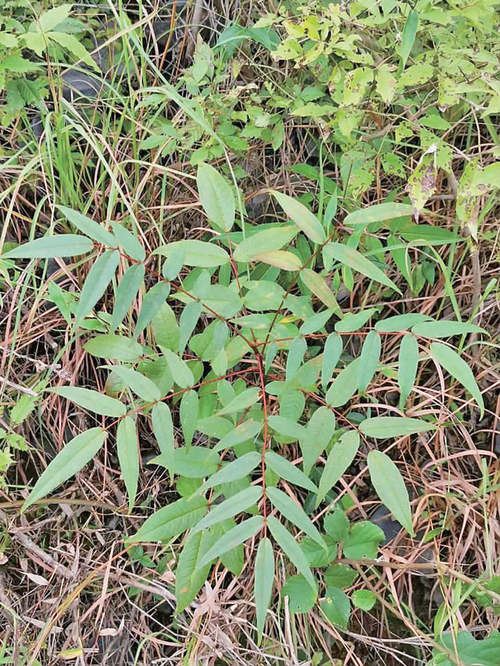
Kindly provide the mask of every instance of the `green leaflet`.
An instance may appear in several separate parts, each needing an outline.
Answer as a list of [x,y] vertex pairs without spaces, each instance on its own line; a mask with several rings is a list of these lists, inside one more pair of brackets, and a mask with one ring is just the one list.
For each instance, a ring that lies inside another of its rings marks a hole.
[[319,300],[328,308],[333,312],[342,318],[342,311],[335,298],[332,291],[323,278],[315,272],[307,268],[303,268],[301,271],[301,276],[304,283]]
[[398,373],[398,385],[401,391],[400,402],[400,406],[404,405],[413,388],[417,372],[419,358],[418,345],[415,337],[412,333],[408,333],[402,338],[399,352]]
[[412,334],[427,338],[444,338],[471,333],[479,333],[488,334],[485,330],[480,327],[473,324],[455,321],[429,321],[416,324],[412,328]]
[[321,379],[323,391],[325,391],[329,382],[332,378],[333,372],[340,358],[343,348],[343,343],[342,338],[338,333],[334,332],[329,335],[326,341],[323,353],[321,375]]
[[381,348],[381,338],[377,331],[372,330],[368,334],[363,345],[360,357],[358,376],[358,388],[361,393],[365,393],[368,386],[372,380],[379,363]]
[[235,548],[240,544],[246,541],[260,530],[264,522],[264,518],[260,516],[255,516],[239,524],[221,537],[205,554],[199,564],[200,568],[214,559]]
[[382,439],[415,434],[435,430],[436,426],[420,419],[404,417],[384,417],[366,418],[360,425],[360,430],[364,435],[378,439]]
[[2,259],[29,259],[40,258],[44,259],[70,257],[90,253],[93,249],[93,243],[87,238],[77,235],[68,234],[41,238],[19,246],[2,255]]
[[145,260],[146,256],[144,248],[137,239],[124,225],[117,222],[111,222],[113,232],[119,244],[127,255],[134,260],[141,262]]
[[480,408],[481,418],[483,417],[485,408],[483,397],[475,379],[473,373],[467,363],[451,348],[441,343],[431,343],[430,349],[432,355],[435,359],[446,371],[466,388],[473,397]]
[[134,334],[136,338],[149,324],[165,302],[170,292],[170,284],[167,282],[159,282],[151,288],[144,297],[139,315],[136,322]]
[[234,223],[235,217],[235,202],[232,189],[225,179],[218,171],[208,164],[200,164],[198,167],[197,178],[197,186],[201,203],[210,221],[215,225],[215,229],[219,231],[230,231]]
[[267,229],[250,235],[237,246],[233,254],[235,261],[242,262],[248,262],[252,260],[256,254],[264,253],[281,250],[284,246],[289,244],[298,233],[298,229],[289,225],[276,225],[271,229]]
[[355,249],[339,243],[329,242],[324,248],[324,252],[331,257],[342,264],[347,266],[373,280],[391,288],[401,294],[398,288],[377,266]]
[[21,510],[24,511],[38,500],[50,494],[55,488],[81,470],[98,452],[106,438],[106,432],[101,428],[92,428],[85,431],[68,442],[50,463],[38,480]]
[[202,567],[198,564],[204,553],[210,548],[214,541],[213,537],[209,532],[191,532],[188,536],[181,551],[176,571],[175,582],[175,590],[177,602],[176,610],[176,614],[181,613],[194,599],[207,579],[210,570],[211,562]]
[[110,332],[114,332],[121,323],[128,311],[132,303],[136,297],[138,291],[144,280],[145,270],[143,264],[135,264],[127,269],[118,286],[116,293]]
[[186,363],[176,354],[169,349],[161,347],[162,351],[167,363],[172,376],[176,384],[182,388],[186,388],[194,384],[194,379],[192,371]]
[[340,589],[336,588],[327,588],[325,600],[321,604],[321,608],[332,624],[337,625],[345,629],[348,627],[351,608],[349,599],[345,593]]
[[126,386],[146,402],[154,402],[160,399],[161,395],[159,389],[151,380],[140,373],[132,369],[125,366],[114,365],[112,366],[104,366],[122,379]]
[[[262,429],[263,423],[251,419],[244,422],[232,429],[220,439],[219,443],[213,449],[218,452],[230,448],[254,438],[260,431]],[[214,419],[218,419],[220,417],[211,417]],[[220,421],[225,421],[222,417]]]
[[260,499],[262,495],[262,487],[258,486],[251,486],[230,497],[220,504],[214,505],[208,513],[193,530],[199,531],[212,526],[245,511],[256,504]]
[[311,572],[307,558],[300,547],[287,529],[274,517],[270,516],[267,520],[267,524],[272,535],[276,541],[297,569],[304,577],[313,589],[316,589],[316,582],[314,577]]
[[80,297],[79,307],[77,313],[77,322],[81,322],[89,313],[105,292],[114,275],[119,262],[120,256],[117,250],[105,252],[95,261],[84,283]]
[[184,393],[181,400],[180,409],[180,420],[185,443],[187,448],[191,445],[193,437],[197,427],[198,418],[199,402],[198,394],[193,389]]
[[329,455],[321,477],[316,504],[317,508],[329,491],[341,478],[353,461],[359,448],[360,441],[359,434],[354,430],[346,433],[341,437],[339,442],[334,445]]
[[250,388],[245,390],[228,403],[227,405],[217,412],[218,417],[226,414],[230,414],[245,410],[259,400],[260,390],[259,388]]
[[310,210],[296,199],[281,193],[271,190],[271,193],[276,199],[290,219],[304,232],[307,237],[315,243],[320,244],[324,243],[326,239],[325,233],[323,228],[318,220]]
[[93,356],[110,360],[115,360],[127,362],[137,362],[142,355],[143,351],[142,345],[133,340],[124,336],[107,334],[97,336],[85,343],[84,349]]
[[266,489],[267,497],[279,512],[288,520],[299,529],[304,532],[318,543],[327,551],[327,546],[322,536],[301,507],[297,504],[286,494],[277,488],[271,487]]
[[360,357],[352,361],[340,372],[331,385],[326,395],[327,404],[331,407],[339,407],[345,404],[358,390],[359,371]]
[[307,613],[314,607],[317,597],[317,590],[311,587],[305,578],[301,574],[288,577],[281,591],[282,596],[288,596],[289,600],[289,607],[291,612],[296,613]]
[[188,266],[208,268],[221,266],[229,262],[230,258],[224,249],[213,243],[196,240],[181,240],[161,246],[154,251],[155,254],[159,254],[168,258],[170,254],[180,248],[185,251],[184,264]]
[[387,455],[380,451],[373,450],[368,453],[368,466],[372,483],[379,497],[383,503],[400,523],[405,527],[411,536],[415,536],[412,524],[410,503],[408,493],[400,472],[394,463]]
[[59,205],[55,207],[75,226],[84,234],[95,240],[105,246],[112,248],[116,248],[118,243],[114,235],[106,230],[102,225],[76,211],[64,206]]
[[175,471],[175,457],[174,453],[175,443],[172,420],[170,410],[165,403],[158,403],[153,406],[152,413],[152,424],[154,434],[161,452],[162,463],[169,473],[172,480]]
[[136,432],[136,425],[133,419],[127,416],[119,423],[117,430],[117,449],[118,457],[129,499],[129,512],[132,511],[137,491],[139,472],[139,459],[138,440]]
[[189,498],[183,498],[176,501],[161,509],[148,518],[135,535],[127,540],[129,542],[154,542],[161,541],[166,543],[175,537],[193,527],[199,522],[206,512],[207,503],[206,499],[198,495],[195,495]]
[[255,451],[251,451],[228,464],[210,477],[201,488],[199,492],[204,492],[209,488],[243,478],[249,474],[261,461],[261,454]]
[[296,485],[307,489],[314,493],[318,493],[318,490],[314,483],[297,467],[283,457],[271,451],[267,451],[265,454],[265,459],[266,465],[270,467],[278,476]]
[[255,561],[254,593],[256,609],[258,637],[258,644],[262,640],[262,636],[267,612],[270,604],[272,592],[274,585],[274,575],[275,569],[274,554],[271,542],[267,537],[263,537],[259,544]]
[[126,413],[126,407],[120,401],[103,394],[96,391],[78,387],[57,387],[46,390],[49,392],[55,393],[73,402],[83,408],[105,416],[116,417],[124,416]]

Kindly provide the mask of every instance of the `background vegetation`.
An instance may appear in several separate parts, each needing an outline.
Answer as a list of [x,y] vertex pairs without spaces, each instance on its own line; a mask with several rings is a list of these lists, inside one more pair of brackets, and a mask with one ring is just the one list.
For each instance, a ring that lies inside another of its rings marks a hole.
[[396,2],[208,2],[68,4],[0,1],[1,242],[0,402],[0,664],[215,664],[498,666],[500,593],[499,550],[498,191],[500,187],[498,4],[497,0]]

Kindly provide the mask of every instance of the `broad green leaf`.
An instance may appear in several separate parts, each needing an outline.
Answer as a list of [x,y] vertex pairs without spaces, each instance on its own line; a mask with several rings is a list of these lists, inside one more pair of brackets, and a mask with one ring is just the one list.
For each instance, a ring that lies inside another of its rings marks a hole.
[[304,359],[305,354],[307,350],[307,341],[301,336],[294,339],[291,344],[287,355],[286,372],[286,381],[292,380],[295,376]]
[[305,320],[299,330],[302,336],[306,336],[316,332],[322,330],[326,324],[332,317],[332,311],[326,310],[316,314],[309,319]]
[[227,499],[220,504],[213,505],[210,511],[193,530],[198,531],[212,526],[245,511],[249,508],[257,504],[262,495],[262,487],[258,486],[250,486]]
[[317,590],[313,588],[301,574],[288,577],[281,591],[283,597],[288,596],[289,600],[289,608],[291,612],[300,614],[309,612],[315,605],[317,597]]
[[273,487],[266,488],[266,495],[276,509],[288,520],[299,529],[304,532],[318,543],[327,551],[327,546],[322,536],[301,507],[286,494],[277,488]]
[[498,662],[498,656],[500,652],[500,633],[495,628],[487,638],[479,639],[475,638],[469,631],[459,631],[456,636],[451,632],[440,635],[437,639],[451,654],[457,657],[452,659],[444,656],[440,651],[434,649],[433,654],[435,658],[429,664],[429,666],[456,666],[458,662],[462,666],[497,666]]
[[288,271],[297,271],[301,269],[302,265],[301,261],[294,253],[287,251],[277,250],[275,251],[271,251],[254,254],[252,258],[253,261],[260,261],[266,264]]
[[134,340],[123,336],[107,334],[97,336],[85,343],[84,349],[93,356],[110,360],[115,360],[127,362],[137,362],[143,353],[143,349],[141,345]]
[[400,400],[400,406],[404,405],[414,386],[418,366],[419,358],[418,345],[415,336],[411,333],[407,333],[401,340],[398,363],[398,384],[401,393]]
[[381,338],[377,331],[372,330],[368,334],[364,342],[360,357],[358,376],[358,388],[361,393],[365,393],[378,367],[381,349]]
[[146,256],[145,250],[138,240],[123,224],[116,222],[111,222],[113,232],[119,244],[127,255],[134,260],[141,262],[145,260]]
[[463,385],[474,398],[480,409],[481,418],[483,417],[485,408],[483,398],[472,371],[467,363],[460,357],[458,353],[449,347],[441,343],[431,343],[430,350],[433,357],[450,375]]
[[40,258],[44,259],[55,258],[71,257],[91,252],[94,248],[92,241],[82,236],[69,234],[41,238],[19,246],[2,255],[2,259],[29,259]]
[[325,541],[327,544],[327,550],[323,549],[319,544],[309,537],[307,536],[301,540],[300,544],[301,548],[305,554],[311,567],[322,567],[326,566],[337,557],[338,551],[337,544],[330,536],[325,536]]
[[186,345],[193,332],[201,313],[202,307],[201,302],[193,301],[188,303],[182,312],[179,322],[179,347],[178,351],[181,355],[184,352]]
[[181,388],[186,388],[191,386],[195,383],[192,371],[191,370],[184,360],[181,359],[178,355],[167,348],[160,347],[165,358],[171,374],[176,384]]
[[319,456],[321,455],[333,436],[335,428],[335,418],[333,412],[328,407],[322,406],[315,411],[309,421],[305,435],[300,441],[301,448],[303,456],[303,469],[305,474],[308,475]]
[[119,423],[117,430],[117,450],[120,466],[127,491],[129,500],[129,513],[133,508],[136,496],[139,476],[139,459],[138,440],[136,432],[136,425],[133,419],[127,416]]
[[350,617],[351,607],[349,599],[345,593],[339,588],[330,587],[326,589],[325,599],[321,604],[321,608],[330,622],[345,629],[347,629]]
[[274,586],[274,580],[275,566],[273,549],[271,542],[267,537],[263,537],[260,541],[257,552],[255,563],[254,593],[256,610],[256,621],[258,633],[258,643],[260,643],[262,638],[267,612],[270,604],[272,591]]
[[261,461],[261,454],[255,451],[252,451],[231,462],[211,476],[205,483],[199,491],[204,492],[209,488],[226,483],[238,480],[247,476]]
[[231,433],[234,429],[234,425],[230,420],[216,416],[210,416],[198,419],[197,430],[200,432],[210,437],[214,437],[220,439]]
[[267,524],[273,537],[288,557],[292,563],[304,577],[313,589],[316,589],[316,582],[311,572],[307,558],[302,550],[288,530],[273,516],[267,517]]
[[86,279],[81,292],[79,305],[77,313],[77,321],[80,322],[86,317],[103,295],[115,274],[120,258],[119,251],[105,251],[94,263]]
[[422,322],[412,327],[412,333],[425,338],[444,338],[471,333],[480,333],[487,334],[487,331],[476,325],[457,321],[432,321],[428,322]]
[[249,236],[236,247],[233,254],[234,260],[238,262],[248,262],[252,260],[255,254],[281,250],[284,246],[289,244],[294,239],[298,232],[298,229],[289,225],[276,225],[274,228],[263,230]]
[[152,323],[154,334],[155,343],[159,346],[165,347],[176,352],[179,348],[179,326],[175,314],[172,309],[167,303],[163,303],[157,313],[153,316]]
[[349,431],[342,435],[339,442],[334,445],[328,457],[320,480],[319,489],[316,502],[316,507],[320,504],[326,496],[329,491],[340,479],[352,463],[359,448],[360,441],[359,434],[355,431]]
[[264,518],[261,516],[255,516],[239,524],[234,528],[222,536],[205,554],[199,563],[199,566],[203,566],[227,552],[235,548],[240,544],[243,543],[259,531],[264,523]]
[[214,224],[217,230],[221,230],[230,231],[234,223],[235,217],[235,202],[232,189],[223,176],[210,165],[201,163],[198,167],[197,176],[197,186],[201,203],[208,217]]
[[385,416],[381,417],[376,417],[365,419],[359,426],[360,430],[364,435],[378,439],[383,439],[421,433],[434,430],[436,426],[420,419],[404,417],[392,417]]
[[351,559],[360,559],[364,558],[374,559],[377,555],[379,543],[385,540],[385,535],[382,529],[373,523],[366,521],[362,521],[352,525],[350,533],[344,540],[343,549],[344,556]]
[[159,282],[151,288],[144,297],[139,315],[134,330],[134,336],[137,338],[142,331],[149,325],[155,315],[157,315],[160,309],[165,302],[170,292],[170,284],[167,282]]
[[355,590],[351,597],[352,602],[355,607],[362,610],[366,612],[371,610],[374,606],[377,600],[377,595],[370,590]]
[[388,203],[377,204],[351,213],[345,218],[344,223],[347,226],[361,224],[366,225],[374,223],[393,220],[397,218],[410,216],[411,218],[414,213],[413,206],[409,204],[401,204],[390,202]]
[[346,313],[341,321],[336,322],[335,327],[335,332],[352,332],[357,331],[364,327],[371,317],[377,312],[377,308],[369,308],[356,313]]
[[271,428],[277,432],[287,437],[294,438],[295,440],[299,440],[307,435],[304,427],[292,420],[278,415],[273,415],[268,418],[268,423]]
[[182,245],[177,245],[170,249],[167,258],[162,267],[162,276],[169,280],[175,280],[178,276],[185,263],[186,251],[186,246]]
[[152,422],[153,432],[158,443],[160,450],[163,464],[169,473],[172,480],[175,470],[175,455],[174,457],[175,441],[171,413],[169,408],[165,403],[161,402],[154,405],[152,411]]
[[220,463],[220,456],[212,450],[201,446],[192,446],[189,448],[174,449],[175,472],[183,476],[190,478],[201,478],[214,475],[218,468]]
[[60,5],[41,13],[38,19],[39,30],[45,33],[51,31],[64,21],[69,17],[73,6],[72,4],[62,4]]
[[259,388],[248,388],[238,395],[223,408],[217,412],[218,417],[226,414],[230,414],[245,410],[254,404],[259,400],[260,390]]
[[[218,452],[232,447],[252,439],[259,433],[262,428],[263,424],[259,422],[251,419],[242,423],[223,436],[219,442],[213,449]],[[216,419],[219,417],[214,417],[212,418]]]
[[279,477],[296,485],[307,489],[314,493],[319,491],[313,482],[297,467],[280,455],[279,455],[272,451],[267,451],[265,454],[265,459],[266,465],[270,467]]
[[111,371],[119,377],[120,377],[126,386],[142,399],[148,402],[155,402],[161,398],[160,390],[158,388],[151,380],[135,370],[124,366],[116,365],[111,366],[105,366]]
[[337,315],[342,316],[342,312],[331,290],[323,278],[312,270],[304,267],[301,272],[301,276],[305,284],[318,299],[328,308]]
[[188,536],[184,544],[180,554],[175,575],[175,592],[177,603],[175,614],[181,613],[193,601],[205,582],[209,574],[211,563],[207,563],[204,567],[199,567],[199,562],[203,555],[213,545],[213,536],[207,532],[191,532]]
[[350,523],[344,511],[337,505],[335,505],[332,510],[325,515],[323,523],[325,532],[336,541],[343,541],[348,533]]
[[411,314],[398,315],[379,321],[375,324],[375,330],[386,333],[396,332],[408,330],[417,324],[427,321],[432,321],[432,317],[431,317],[417,313],[409,313]]
[[326,341],[324,348],[322,359],[321,379],[323,391],[325,391],[332,377],[334,369],[335,369],[340,358],[343,348],[343,344],[342,337],[335,332],[329,335]]
[[197,428],[199,404],[198,394],[193,390],[185,392],[182,397],[180,405],[180,420],[185,444],[188,448],[191,445],[194,434]]
[[314,214],[309,211],[309,209],[296,199],[271,189],[270,193],[274,196],[289,218],[304,232],[307,237],[315,243],[320,244],[324,243],[326,239],[325,233],[323,228]]
[[46,34],[46,37],[55,42],[64,48],[78,61],[82,61],[89,67],[101,73],[99,67],[95,61],[79,39],[77,39],[74,35],[62,32],[52,31]]
[[419,17],[417,11],[411,10],[409,14],[404,27],[400,45],[395,47],[401,58],[401,72],[405,67],[409,56],[412,50],[418,29]]
[[120,401],[93,390],[77,387],[71,387],[59,387],[47,389],[50,392],[55,393],[94,413],[112,417],[118,417],[126,415],[126,407]]
[[360,357],[350,362],[337,376],[333,381],[326,395],[326,401],[329,406],[334,408],[344,405],[357,392],[358,388],[359,367]]
[[107,247],[116,248],[118,244],[117,240],[113,234],[108,231],[100,224],[78,212],[64,206],[59,205],[55,207],[75,226],[84,234],[86,235]]
[[230,258],[226,251],[214,243],[196,240],[183,240],[170,243],[167,245],[161,246],[154,251],[154,254],[159,254],[168,258],[170,254],[180,247],[185,251],[184,263],[188,266],[209,268],[221,266],[229,262]]
[[279,400],[280,406],[280,416],[288,420],[291,420],[296,423],[300,418],[303,412],[305,405],[305,397],[301,390],[291,389],[293,390],[286,390],[283,395],[281,395]]
[[334,587],[338,588],[351,587],[358,576],[358,572],[347,565],[343,564],[338,564],[336,565],[331,565],[325,572],[324,576],[327,587]]
[[58,486],[80,471],[98,452],[106,438],[106,432],[101,428],[92,428],[75,437],[68,443],[61,450],[51,462],[39,478],[27,499],[23,504],[22,511],[24,511],[38,500],[47,496]]
[[325,253],[343,265],[347,266],[373,280],[393,289],[398,293],[401,293],[397,286],[374,264],[355,249],[339,243],[329,242],[324,248]]
[[143,264],[135,264],[128,268],[121,279],[116,292],[111,325],[112,333],[119,326],[127,313],[133,301],[136,297],[138,291],[144,280],[145,270]]
[[[173,538],[195,526],[206,513],[207,503],[206,499],[198,495],[195,495],[189,498],[182,498],[162,508],[149,517],[135,535],[126,540],[129,542],[154,542],[161,541],[166,543]],[[203,566],[200,562],[198,566]]]
[[392,460],[383,452],[376,450],[371,450],[368,455],[367,460],[370,473],[371,481],[379,497],[384,505],[407,530],[411,536],[415,536],[412,523],[410,502],[407,490],[402,477],[398,469]]

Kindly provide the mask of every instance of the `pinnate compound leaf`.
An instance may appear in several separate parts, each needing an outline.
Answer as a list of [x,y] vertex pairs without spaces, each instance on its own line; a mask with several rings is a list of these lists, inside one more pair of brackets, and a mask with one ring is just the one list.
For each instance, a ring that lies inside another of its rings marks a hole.
[[449,347],[441,343],[431,343],[430,349],[433,357],[450,375],[463,385],[474,398],[480,409],[481,418],[483,417],[485,408],[483,398],[472,371],[466,362],[460,357],[458,353]]
[[301,507],[297,504],[286,494],[277,488],[271,487],[266,489],[266,495],[273,505],[286,519],[313,539],[323,548],[327,550],[327,545],[323,538],[315,526]]
[[145,270],[143,264],[135,264],[128,268],[121,279],[117,289],[113,311],[111,326],[113,332],[121,323],[128,311],[133,301],[136,297],[138,291],[144,280]]
[[248,475],[261,461],[261,454],[255,451],[252,451],[231,462],[211,476],[202,487],[200,490],[203,492],[209,488],[226,483],[238,480]]
[[184,258],[184,262],[187,266],[208,268],[221,266],[229,262],[230,258],[226,251],[214,243],[196,240],[184,240],[174,242],[161,246],[154,251],[154,254],[160,254],[168,259],[172,252],[176,252],[179,248],[185,252]]
[[262,487],[258,486],[251,486],[230,497],[220,504],[213,505],[211,510],[200,522],[193,530],[198,531],[212,526],[245,511],[249,508],[257,504],[262,495]]
[[235,548],[246,541],[260,530],[264,522],[263,516],[255,516],[245,521],[244,521],[223,535],[207,552],[200,561],[199,566],[203,566],[214,559],[219,557],[223,554]]
[[324,230],[317,218],[309,209],[296,199],[277,191],[271,190],[271,194],[273,195],[290,219],[304,232],[307,237],[315,243],[320,244],[324,243],[326,239]]
[[175,588],[177,604],[175,614],[181,613],[194,599],[207,579],[210,569],[211,563],[207,563],[204,567],[199,567],[199,562],[204,553],[212,546],[214,538],[209,532],[190,532],[187,538],[180,554],[175,578]]
[[266,465],[270,467],[279,477],[296,485],[307,489],[314,493],[318,493],[318,490],[314,483],[297,467],[283,457],[272,451],[267,451],[265,454],[265,459]]
[[132,511],[134,504],[137,491],[139,472],[139,459],[138,440],[136,432],[136,425],[133,419],[127,416],[119,423],[117,430],[117,450],[120,466],[127,491],[129,500],[129,512]]
[[77,235],[67,234],[40,238],[17,247],[4,254],[2,258],[7,259],[30,259],[39,258],[43,259],[56,258],[71,257],[88,253],[92,251],[94,247],[92,241],[85,237]]
[[321,604],[321,608],[330,622],[347,630],[351,609],[351,607],[349,599],[342,589],[330,587],[326,589],[326,595],[325,599]]
[[376,417],[365,419],[360,425],[360,430],[364,435],[378,439],[383,439],[415,434],[435,430],[436,426],[420,419],[405,417]]
[[270,516],[267,520],[268,527],[273,537],[297,569],[304,577],[312,588],[316,590],[316,583],[314,577],[311,572],[307,558],[297,542],[287,529],[274,517]]
[[312,270],[304,267],[301,272],[301,276],[305,284],[318,299],[328,308],[338,315],[342,317],[342,312],[331,290],[323,278]]
[[322,474],[319,486],[319,491],[317,498],[316,506],[318,506],[325,497],[329,491],[340,479],[352,463],[359,448],[360,442],[359,434],[355,431],[350,431],[341,436],[339,443],[334,445],[329,455]]
[[234,223],[235,217],[235,201],[232,189],[223,176],[215,169],[210,165],[201,163],[198,167],[197,176],[197,186],[201,203],[208,217],[214,224],[217,230],[230,231]]
[[[55,207],[75,226],[84,234],[107,247],[116,248],[118,244],[117,240],[114,235],[105,229],[104,227],[93,220],[76,211],[64,206],[59,205]],[[68,236],[62,236],[61,238],[68,238]]]
[[122,336],[110,334],[98,335],[84,344],[84,349],[93,356],[110,360],[115,360],[127,362],[137,362],[144,352],[142,346],[133,339]]
[[160,391],[156,385],[151,380],[135,370],[124,366],[115,365],[111,366],[105,366],[111,371],[119,377],[120,377],[126,386],[142,399],[148,402],[154,402],[160,399],[161,396]]
[[339,243],[330,242],[324,248],[324,252],[343,265],[348,266],[352,269],[364,275],[374,281],[394,289],[397,293],[401,293],[399,289],[377,266],[355,249]]
[[309,612],[313,608],[317,598],[317,590],[313,588],[301,574],[288,577],[282,589],[281,594],[289,597],[289,608],[291,612],[300,614]]
[[175,446],[175,441],[171,413],[169,408],[165,403],[161,402],[154,405],[152,411],[152,424],[154,434],[161,452],[162,463],[169,472],[171,479],[175,472],[175,456],[174,452]]
[[86,279],[80,296],[80,300],[77,315],[77,321],[83,320],[89,313],[102,296],[114,276],[120,257],[118,250],[104,252],[95,262]]
[[267,537],[263,537],[259,544],[255,561],[254,593],[256,609],[256,621],[258,633],[258,642],[260,643],[264,629],[265,621],[271,598],[272,591],[274,586],[274,579],[275,567],[274,554],[271,542]]
[[98,452],[105,440],[106,434],[103,428],[98,427],[87,430],[75,437],[59,452],[39,478],[27,499],[24,503],[22,509],[24,511],[38,500],[48,495],[58,486],[80,471]]
[[154,542],[161,541],[166,543],[173,538],[195,526],[202,518],[206,512],[207,504],[206,499],[198,495],[195,495],[188,498],[182,498],[159,510],[149,517],[135,535],[129,538],[127,542]]
[[384,505],[407,530],[411,536],[415,535],[412,524],[411,510],[408,492],[404,483],[402,476],[394,462],[384,452],[373,450],[369,452],[367,460],[370,473],[371,481],[379,497]]
[[84,388],[67,386],[69,387],[59,387],[48,389],[48,391],[54,393],[72,401],[79,406],[85,409],[104,416],[117,417],[126,415],[126,407],[118,400],[96,391]]

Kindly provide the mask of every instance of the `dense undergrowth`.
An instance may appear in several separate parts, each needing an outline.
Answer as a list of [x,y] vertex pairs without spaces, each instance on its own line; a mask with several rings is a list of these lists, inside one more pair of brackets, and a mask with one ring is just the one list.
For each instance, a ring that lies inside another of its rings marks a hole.
[[31,4],[18,0],[0,3],[1,240],[0,403],[0,664],[215,664],[498,666],[500,650],[499,498],[498,191],[500,187],[498,1],[396,2],[172,3]]

